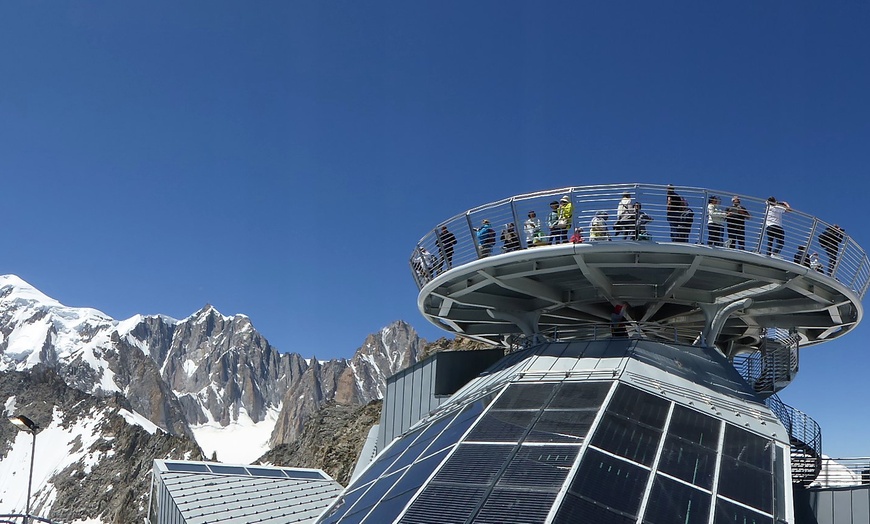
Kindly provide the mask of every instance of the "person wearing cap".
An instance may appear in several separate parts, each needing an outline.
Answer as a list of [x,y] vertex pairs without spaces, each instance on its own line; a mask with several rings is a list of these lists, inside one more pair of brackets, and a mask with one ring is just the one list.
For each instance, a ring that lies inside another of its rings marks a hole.
[[487,257],[491,254],[496,238],[495,230],[492,228],[488,219],[484,219],[482,222],[482,226],[477,230],[477,238],[480,251],[480,257],[483,258]]
[[747,220],[751,218],[749,211],[741,205],[740,198],[736,195],[731,198],[732,205],[726,208],[726,221],[729,247],[742,250],[745,250],[745,224]]
[[559,240],[553,243],[566,243],[568,240],[568,232],[572,224],[573,218],[573,205],[570,200],[569,196],[565,195],[561,199],[559,203],[557,225],[559,229]]
[[528,212],[528,218],[524,223],[525,241],[527,247],[542,245],[546,244],[541,228],[541,220],[537,218],[536,213],[533,209]]

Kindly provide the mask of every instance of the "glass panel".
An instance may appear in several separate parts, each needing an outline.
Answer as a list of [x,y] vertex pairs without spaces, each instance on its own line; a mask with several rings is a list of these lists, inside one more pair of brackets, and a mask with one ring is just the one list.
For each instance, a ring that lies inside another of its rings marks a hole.
[[298,479],[306,479],[323,480],[327,480],[325,476],[319,472],[315,471],[297,470],[284,470],[286,476],[291,478]]
[[791,468],[790,464],[785,462],[784,455],[784,451],[782,447],[776,445],[775,450],[774,477],[775,479],[775,511],[774,515],[776,519],[780,519],[785,520],[786,516],[786,507],[785,468]]
[[774,443],[770,440],[728,424],[725,431],[725,439],[723,449],[724,455],[734,458],[753,465],[768,472],[772,471],[772,459],[771,448]]
[[614,510],[624,515],[636,516],[642,495],[645,489],[649,472],[635,465],[610,456],[590,448],[583,457],[578,471],[569,491],[585,499]]
[[509,489],[500,489],[496,488],[487,499],[483,507],[473,520],[474,524],[503,524],[507,522],[514,524],[539,524],[545,521],[548,513],[556,497],[556,493],[547,493]]
[[165,465],[168,471],[177,472],[197,472],[208,473],[209,471],[207,465],[198,463],[187,463],[169,462],[165,462]]
[[508,409],[512,410],[517,409],[537,409],[542,407],[550,396],[556,385],[555,383],[536,383],[532,384],[514,384],[510,385],[502,396],[497,400],[492,409]]
[[457,416],[447,429],[438,436],[426,452],[428,453],[437,452],[458,442],[461,437],[477,419],[483,411],[485,404],[481,402],[475,402],[465,407],[461,413]]
[[342,523],[360,522],[374,505],[378,503],[381,499],[393,486],[400,477],[400,472],[389,476],[382,477],[376,481],[373,485],[359,500],[354,506],[349,509],[347,513],[341,520]]
[[490,410],[464,440],[469,441],[504,442],[518,442],[538,415],[538,411],[498,411]]
[[709,517],[711,495],[657,474],[643,520],[644,524],[707,524]]
[[719,494],[769,513],[773,513],[773,475],[772,470],[773,442],[728,424],[726,425],[724,446],[720,469],[718,493]]
[[550,403],[548,408],[555,409],[593,409],[597,410],[603,402],[611,386],[612,382],[595,382],[591,383],[581,382],[567,382],[563,383]]
[[531,431],[524,441],[529,442],[547,442],[582,443],[590,428],[597,413],[595,410],[552,410],[548,408],[534,425]]
[[627,418],[654,428],[663,428],[671,402],[620,383],[608,407],[608,412],[618,413]]
[[346,492],[329,511],[327,515],[317,524],[329,524],[336,523],[354,504],[373,484],[362,485],[359,489],[350,492]]
[[367,524],[381,524],[393,522],[398,515],[415,493],[415,491],[406,491],[395,496],[387,498],[377,505],[366,518],[364,522]]
[[595,446],[648,466],[652,464],[661,435],[661,431],[640,424],[634,420],[624,418],[610,413],[606,413],[591,442]]
[[244,467],[238,466],[233,466],[213,465],[212,463],[209,467],[213,473],[221,474],[225,474],[240,475],[249,476],[247,471]]
[[265,468],[260,468],[252,467],[248,466],[247,469],[251,476],[257,476],[266,477],[287,478],[282,470],[269,469]]
[[706,489],[711,489],[715,469],[716,451],[684,441],[677,437],[668,435],[659,464],[659,470]]
[[744,507],[740,506],[717,497],[714,524],[773,524],[773,517],[766,516]]
[[417,460],[429,445],[447,425],[452,420],[449,418],[442,418],[425,428],[422,433],[416,440],[387,471],[387,474],[397,471]]
[[682,406],[676,405],[674,409],[668,429],[668,434],[677,436],[684,440],[712,449],[717,449],[721,425],[721,421]]
[[352,483],[349,487],[361,486],[377,478],[389,467],[399,454],[406,450],[420,434],[422,430],[418,430],[410,434],[400,437],[396,440],[383,452],[376,459],[356,481]]
[[498,487],[513,487],[532,488],[545,491],[559,491],[579,451],[579,447],[569,446],[522,446],[507,467],[497,484]]
[[573,494],[568,493],[565,498],[552,524],[634,524],[636,518],[607,508]]

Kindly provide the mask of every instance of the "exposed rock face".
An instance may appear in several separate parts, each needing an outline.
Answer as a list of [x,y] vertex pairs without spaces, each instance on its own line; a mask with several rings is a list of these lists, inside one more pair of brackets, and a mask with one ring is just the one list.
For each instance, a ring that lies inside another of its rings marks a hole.
[[288,388],[283,401],[283,407],[272,434],[271,447],[294,442],[301,433],[308,417],[319,410],[325,401],[332,400],[339,404],[360,405],[383,397],[387,377],[417,362],[417,355],[425,343],[407,323],[398,321],[383,329],[378,334],[369,335],[350,361],[342,359],[321,363],[315,361],[298,382]]
[[[122,396],[97,397],[69,387],[53,370],[39,366],[25,373],[10,371],[0,373],[0,399],[12,399],[16,407],[14,414],[27,413],[42,429],[37,435],[37,453],[50,447],[49,455],[65,457],[46,483],[33,488],[32,512],[36,515],[67,522],[75,520],[94,519],[108,523],[143,522],[145,515],[153,459],[203,459],[200,449],[193,440],[185,436],[171,436],[159,430],[151,433],[139,425],[130,424],[126,419],[132,416],[131,407]],[[0,469],[4,477],[11,478],[18,474],[13,465],[4,464],[2,460],[10,451],[18,432],[11,424],[1,424],[0,429]],[[0,494],[0,500],[6,500],[5,491]],[[3,508],[23,512],[24,508]],[[27,475],[22,466],[20,474]],[[0,482],[8,490],[11,486]]]
[[262,464],[269,464],[278,466],[318,468],[323,470],[342,485],[347,485],[367,436],[369,429],[380,420],[382,401],[373,401],[363,406],[341,405],[331,401],[310,417],[300,437],[292,443],[279,445],[257,461]]

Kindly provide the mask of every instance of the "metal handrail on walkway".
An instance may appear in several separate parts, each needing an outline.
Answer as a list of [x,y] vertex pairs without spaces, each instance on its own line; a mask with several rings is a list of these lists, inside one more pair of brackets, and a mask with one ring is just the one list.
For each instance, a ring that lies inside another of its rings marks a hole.
[[[764,226],[769,207],[767,199],[702,188],[644,184],[616,184],[610,185],[579,186],[519,195],[476,207],[442,222],[420,240],[411,255],[410,268],[419,289],[441,273],[479,259],[522,249],[544,249],[571,236],[575,228],[582,228],[583,243],[610,242],[684,242],[719,249],[740,249],[767,257],[769,247],[772,256],[813,268],[834,278],[862,298],[870,284],[870,260],[864,250],[844,231],[831,243],[825,234],[833,225],[793,208],[783,215],[782,247],[778,246],[779,235],[769,235]],[[715,227],[710,228],[711,217],[718,217],[717,209],[707,204],[714,195],[720,198],[719,210],[725,211],[731,204],[732,196],[737,196],[749,214],[744,226],[743,242],[731,241],[727,221],[720,241]],[[547,220],[553,203],[561,201],[566,196],[573,207],[570,222],[563,235],[552,236]],[[628,194],[632,201],[641,203],[641,212],[646,215],[641,232],[635,223],[618,222],[617,209],[624,194]],[[691,214],[678,216],[666,206],[670,190],[685,199]],[[486,236],[493,242],[478,240],[479,229],[487,227],[493,232]],[[596,229],[607,235],[601,240],[593,239],[590,231],[594,220]],[[779,200],[787,200],[787,195],[778,195]]]
[[792,483],[807,486],[817,478],[822,466],[822,439],[821,430],[817,422],[804,413],[784,403],[775,394],[765,399],[765,403],[783,424],[790,435],[791,447]]
[[545,342],[589,341],[625,338],[654,340],[660,342],[679,343],[688,338],[699,338],[701,333],[697,330],[690,327],[682,328],[677,325],[664,325],[654,322],[638,322],[625,320],[617,325],[611,323],[595,322],[580,323],[568,329],[547,329],[532,337],[518,334],[508,338],[508,352],[517,351],[538,343]]

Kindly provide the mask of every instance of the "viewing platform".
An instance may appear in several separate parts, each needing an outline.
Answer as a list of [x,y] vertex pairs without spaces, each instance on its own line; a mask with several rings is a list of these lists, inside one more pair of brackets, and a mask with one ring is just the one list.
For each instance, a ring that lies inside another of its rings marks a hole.
[[[520,195],[476,207],[442,222],[419,241],[408,262],[419,289],[418,308],[433,324],[463,336],[508,347],[518,339],[573,340],[612,336],[607,328],[616,305],[626,304],[625,320],[631,336],[715,347],[728,356],[759,351],[772,332],[804,346],[827,341],[849,332],[863,317],[861,301],[870,282],[870,261],[862,248],[845,231],[797,209],[775,209],[768,199],[703,188],[641,184],[576,186]],[[746,212],[743,244],[731,242],[728,219],[722,217],[736,195]],[[563,235],[552,238],[547,216],[564,198],[572,205],[570,221]],[[626,193],[632,204],[641,203],[640,213],[618,220],[618,206]],[[582,243],[560,242],[571,237],[577,227],[582,229]],[[781,212],[781,230],[765,227]],[[487,220],[493,234],[477,236]],[[679,196],[691,212],[679,209]],[[714,195],[721,203],[709,205]],[[536,235],[535,219],[541,222]],[[785,201],[789,195],[775,195]]]

